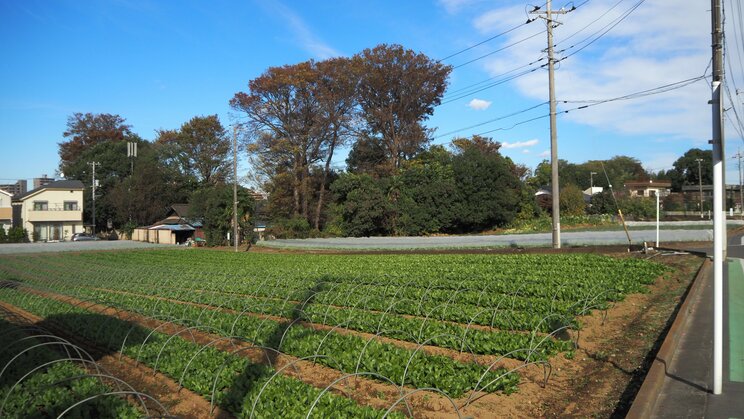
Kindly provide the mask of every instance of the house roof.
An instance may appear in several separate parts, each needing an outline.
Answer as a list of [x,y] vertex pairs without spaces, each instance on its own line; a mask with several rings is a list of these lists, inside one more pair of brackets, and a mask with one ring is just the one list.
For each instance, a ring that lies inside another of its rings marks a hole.
[[51,182],[46,185],[34,189],[22,194],[12,197],[14,202],[21,201],[44,190],[56,189],[57,190],[83,190],[84,186],[82,182],[78,180],[60,180],[58,181]]
[[179,217],[186,218],[189,214],[190,207],[189,204],[171,204],[171,209],[168,213],[169,216],[171,212],[172,212],[179,216]]
[[671,181],[657,181],[655,182],[650,180],[648,181],[628,181],[624,183],[625,187],[640,187],[661,188],[667,188],[671,187]]
[[0,193],[4,194],[10,197],[11,197],[14,195],[2,189],[0,189]]
[[160,225],[156,225],[148,228],[151,230],[160,230],[181,231],[194,231],[195,228],[188,224],[162,224]]

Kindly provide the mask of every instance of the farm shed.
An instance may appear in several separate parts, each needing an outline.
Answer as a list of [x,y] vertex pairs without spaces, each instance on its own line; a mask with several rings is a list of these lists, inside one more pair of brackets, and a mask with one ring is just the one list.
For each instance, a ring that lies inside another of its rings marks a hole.
[[133,231],[132,240],[154,243],[171,244],[182,244],[190,239],[194,240],[198,238],[204,239],[204,235],[202,231],[202,222],[188,217],[189,212],[189,208],[188,204],[174,204],[168,210],[165,218],[157,222],[150,226],[137,228]]

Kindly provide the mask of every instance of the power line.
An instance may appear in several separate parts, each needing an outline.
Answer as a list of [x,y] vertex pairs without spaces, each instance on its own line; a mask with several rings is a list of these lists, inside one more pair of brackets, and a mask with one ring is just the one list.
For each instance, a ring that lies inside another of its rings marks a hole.
[[528,112],[535,109],[548,104],[548,102],[544,102],[528,108],[495,118],[473,125],[444,133],[433,138],[436,139],[448,136],[456,133],[474,128],[505,119],[524,113]]
[[503,36],[516,30],[532,22],[534,20],[528,20],[527,22],[513,27],[509,29],[491,37],[458,51],[438,60],[440,62],[447,60],[470,50],[477,47],[489,42],[499,37]]
[[453,67],[453,69],[457,69],[490,56],[494,54],[505,50],[514,46],[522,43],[537,36],[542,35],[544,31],[539,32],[535,33],[512,43],[483,55],[460,64]]
[[[588,42],[568,55],[556,61],[563,61],[588,47],[601,38],[623,21],[642,4],[646,1],[644,0],[640,0],[619,17],[612,21],[607,25],[577,43],[558,52],[560,53],[565,52],[576,47],[584,42]],[[589,41],[590,38],[599,33],[599,35]]]
[[[541,65],[530,69],[524,70],[515,74],[500,80],[495,81],[485,86],[477,88],[476,87],[480,85],[507,75],[521,69],[530,67],[547,59],[547,57],[541,57],[541,58],[503,73],[448,93],[440,105],[447,104],[470,96],[513,80],[531,73],[541,68],[547,67],[547,63]],[[556,63],[563,61],[579,52],[598,40],[625,19],[642,4],[646,0],[640,0],[620,16],[582,40],[566,48],[559,50],[558,54],[572,49],[585,42],[588,43],[569,55],[556,60]],[[453,68],[457,68],[486,57],[521,42],[538,35],[538,33],[505,47],[462,64]],[[583,28],[568,37],[569,38],[584,30],[598,21],[618,5],[625,0],[620,0],[608,10]],[[575,7],[574,11],[588,2],[588,0]],[[600,35],[589,42],[590,39],[597,34]],[[448,97],[454,93],[456,97]]]
[[[586,100],[575,101],[569,100],[560,100],[559,102],[570,104],[584,104],[568,109],[557,111],[555,115],[566,114],[574,111],[581,110],[607,103],[636,99],[664,93],[671,91],[680,89],[705,79],[708,75],[703,75],[687,79],[624,95],[606,99]],[[535,109],[548,103],[544,102],[511,114],[496,118],[495,119],[471,126],[453,130],[445,134],[440,135],[434,138],[440,138],[444,136],[449,135],[487,124],[488,123],[500,120]],[[538,116],[517,122],[510,126],[497,128],[475,134],[476,135],[484,135],[499,131],[503,131],[510,130],[518,126],[531,122],[549,117],[549,113]]]

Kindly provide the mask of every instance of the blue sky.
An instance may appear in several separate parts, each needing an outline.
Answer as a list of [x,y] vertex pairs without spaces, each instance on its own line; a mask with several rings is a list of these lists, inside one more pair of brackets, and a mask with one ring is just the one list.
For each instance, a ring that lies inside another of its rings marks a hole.
[[[58,165],[57,143],[62,141],[67,119],[74,112],[112,113],[121,115],[141,137],[152,140],[157,129],[174,129],[195,115],[218,114],[225,126],[235,120],[227,102],[268,67],[336,56],[348,56],[381,43],[398,43],[438,60],[514,27],[519,28],[445,61],[455,66],[445,100],[426,125],[437,129],[435,143],[447,143],[455,135],[486,133],[504,144],[503,153],[534,169],[549,149],[548,118],[520,123],[546,114],[547,72],[541,69],[470,95],[457,95],[465,88],[522,67],[545,56],[545,24],[539,20],[527,25],[527,3],[509,0],[355,1],[134,1],[68,1],[0,0],[0,183],[54,173]],[[664,0],[646,0],[606,34],[560,63],[556,72],[557,100],[578,102],[559,104],[559,111],[574,108],[591,101],[618,97],[703,75],[710,59],[710,16],[708,2],[675,2],[673,8]],[[636,157],[650,170],[668,169],[675,159],[691,147],[707,148],[710,135],[709,81],[702,80],[683,88],[639,99],[609,102],[558,116],[559,157],[574,162],[607,158],[621,154]],[[635,6],[640,0],[580,0],[578,9],[557,19],[563,23],[554,30],[559,58],[572,54]],[[727,16],[728,76],[733,101],[726,104],[731,121],[726,126],[728,157],[744,144],[734,127],[733,108],[744,118],[736,87],[743,86],[741,17],[731,0],[724,0]],[[728,182],[738,183],[737,166],[728,158]],[[469,129],[463,129],[535,106],[533,110]],[[341,168],[346,153],[342,152],[335,165]],[[246,175],[251,168],[243,162],[240,170]],[[555,9],[572,4],[556,2]],[[488,54],[469,64],[459,65]]]

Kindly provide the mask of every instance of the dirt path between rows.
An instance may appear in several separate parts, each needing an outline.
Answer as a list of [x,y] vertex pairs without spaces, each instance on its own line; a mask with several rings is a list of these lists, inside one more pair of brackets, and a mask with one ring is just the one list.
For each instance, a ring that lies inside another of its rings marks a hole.
[[[523,363],[519,360],[508,358],[503,358],[499,361],[500,356],[476,354],[471,353],[466,349],[462,352],[456,350],[430,345],[421,345],[417,343],[401,340],[347,328],[303,321],[298,321],[293,324],[318,331],[334,332],[343,335],[349,335],[358,336],[366,340],[376,340],[380,342],[387,343],[406,349],[415,350],[419,349],[428,354],[445,356],[462,363],[474,362],[483,365],[489,365],[499,360],[493,367],[497,368],[502,367],[509,369],[516,368]],[[163,301],[231,314],[251,316],[260,319],[267,319],[280,323],[291,321],[287,318],[245,311],[241,312],[232,309],[162,297],[122,291],[97,288],[90,288],[97,290]],[[538,335],[536,339],[541,339],[543,335]]]
[[[210,417],[210,403],[199,395],[185,388],[180,388],[177,382],[166,376],[124,355],[105,350],[87,340],[82,340],[61,328],[52,326],[45,321],[44,328],[82,348],[92,355],[98,364],[116,377],[126,382],[136,390],[154,397],[168,410],[168,414],[185,418],[192,418],[196,419]],[[0,301],[0,308],[12,314],[15,319],[22,319],[28,325],[36,325],[42,323],[44,319],[22,309]],[[229,418],[233,416],[216,406],[213,418]],[[148,408],[157,411],[157,406],[145,399]],[[138,406],[140,402],[130,397],[130,402]]]
[[[318,388],[323,389],[338,380],[332,391],[356,401],[360,404],[384,410],[388,409],[398,398],[414,389],[406,387],[402,394],[401,388],[362,377],[357,377],[341,380],[348,375],[340,371],[281,353],[277,354],[238,340],[227,340],[220,336],[143,316],[138,314],[66,296],[24,287],[30,293],[80,307],[86,310],[132,322],[167,335],[179,335],[201,345],[211,344],[214,348],[246,358],[254,363],[265,364],[271,353],[273,367],[277,370],[284,368],[282,374],[299,380]],[[417,417],[428,418],[451,417],[456,415],[451,402],[445,397],[433,392],[417,392],[407,398]],[[460,411],[474,417],[490,417],[492,413],[479,407],[479,403],[475,403]],[[542,377],[542,368],[536,367],[533,375]],[[455,401],[460,407],[466,402],[467,396]],[[487,396],[493,396],[498,394],[482,393]],[[508,402],[511,396],[503,396]]]
[[[579,319],[583,325],[580,335],[579,346],[570,360],[559,354],[551,359],[552,373],[546,389],[541,387],[541,380],[522,380],[517,393],[507,396],[500,394],[485,394],[461,413],[478,418],[506,417],[511,418],[534,417],[623,417],[644,377],[648,359],[652,359],[664,336],[666,326],[691,280],[701,265],[703,259],[695,256],[660,256],[657,260],[675,268],[675,273],[664,275],[648,288],[648,293],[630,295],[606,311],[606,317],[599,313]],[[395,388],[367,380],[354,380],[358,384],[352,388],[344,388],[344,394],[358,402],[380,408],[387,408],[397,397]],[[447,400],[432,393],[420,393],[411,398],[417,417],[454,417],[454,411]],[[327,369],[312,377],[313,384],[320,387],[341,375],[338,371]],[[143,325],[154,328],[163,323],[143,317]],[[532,372],[524,375],[537,377],[542,375],[542,369],[534,368]],[[123,312],[108,308],[106,314],[117,316]],[[172,325],[163,329],[175,334],[180,329]],[[314,374],[314,370],[308,369],[301,375]],[[197,339],[211,339],[208,335]]]

